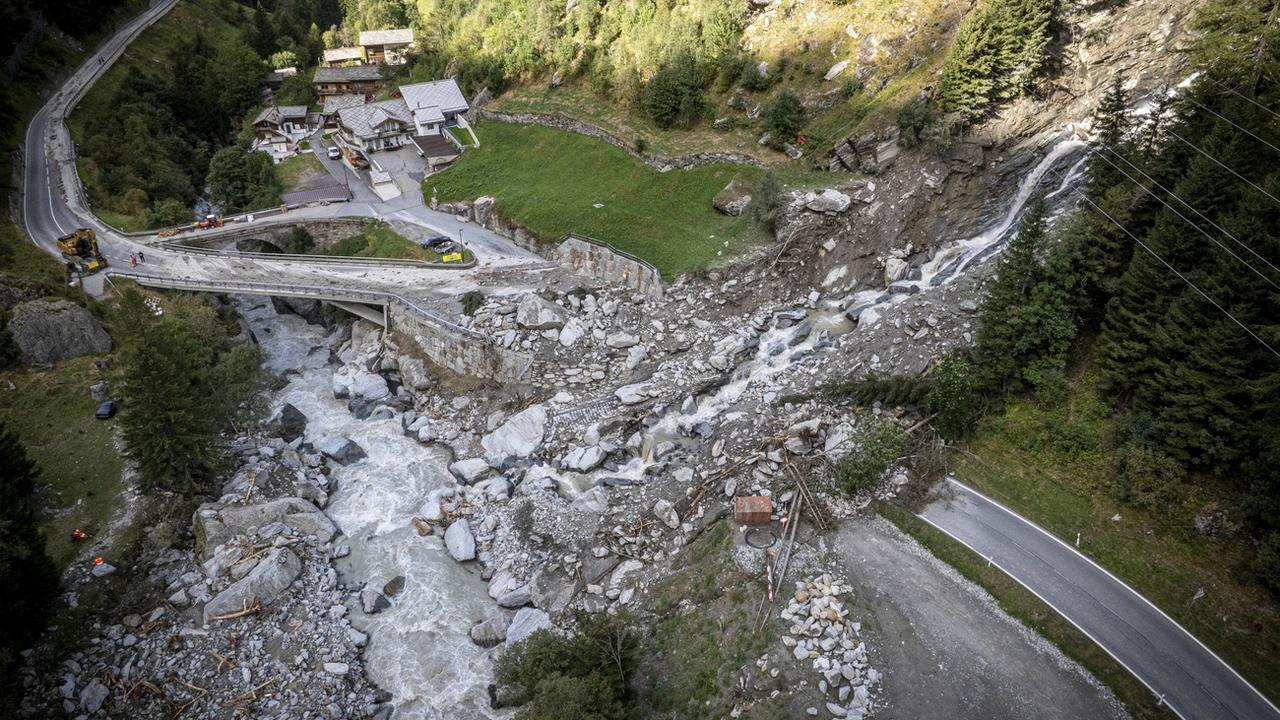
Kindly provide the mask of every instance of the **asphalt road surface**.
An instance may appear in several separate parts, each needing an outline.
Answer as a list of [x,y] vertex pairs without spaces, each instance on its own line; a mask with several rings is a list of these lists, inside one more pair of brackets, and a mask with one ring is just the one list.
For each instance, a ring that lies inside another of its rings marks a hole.
[[1139,594],[1065,543],[1029,521],[962,484],[952,480],[955,497],[930,504],[920,516],[1004,570],[1074,624],[1155,692],[1175,713],[1187,720],[1274,720],[1280,717],[1280,710],[1200,642]]

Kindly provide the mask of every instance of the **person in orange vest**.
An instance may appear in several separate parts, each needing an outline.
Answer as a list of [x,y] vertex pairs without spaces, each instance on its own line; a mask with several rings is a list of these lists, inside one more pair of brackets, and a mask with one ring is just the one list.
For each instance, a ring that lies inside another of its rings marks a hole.
[[137,260],[136,256],[131,254],[130,257],[130,261],[131,267],[137,268]]
[[82,529],[76,528],[71,532],[70,537],[71,542],[75,542],[86,539],[89,536]]

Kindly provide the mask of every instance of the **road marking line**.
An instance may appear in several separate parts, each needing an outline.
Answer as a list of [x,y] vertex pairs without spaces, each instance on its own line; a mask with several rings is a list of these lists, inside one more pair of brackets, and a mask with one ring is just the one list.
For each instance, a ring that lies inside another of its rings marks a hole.
[[[1165,697],[1145,679],[1131,668],[1110,649],[1055,605],[1039,593],[998,563],[994,563],[996,567],[1057,613],[1099,647],[1127,671],[1137,679],[1154,695],[1158,698]],[[984,557],[973,546],[922,514],[916,516],[965,547],[980,558]],[[1193,720],[1182,713],[1171,703],[1165,700],[1166,706],[1183,720]],[[1110,692],[1112,691],[1078,661],[1068,658],[1078,665]],[[1032,632],[1037,632],[1021,621],[1009,615],[1010,618],[1018,622]],[[1123,707],[1123,703],[1116,698],[1117,702]],[[1061,652],[1056,644],[1050,643]],[[984,592],[990,593],[983,588]]]
[[1042,527],[1017,513],[1000,503],[975,490],[951,476],[948,480],[974,496],[991,504],[1020,521],[1034,528],[1064,547],[1067,551],[1080,557],[1115,581],[1156,611],[1190,638],[1261,698],[1279,716],[1280,708],[1258,689],[1198,638],[1143,595],[1089,557],[1073,548],[1067,543]]

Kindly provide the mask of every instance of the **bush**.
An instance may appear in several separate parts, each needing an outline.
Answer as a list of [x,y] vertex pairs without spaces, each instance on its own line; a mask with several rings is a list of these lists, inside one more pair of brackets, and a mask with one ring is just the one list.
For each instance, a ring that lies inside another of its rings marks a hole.
[[1145,447],[1125,447],[1117,456],[1117,471],[1113,482],[1116,494],[1122,499],[1140,507],[1165,515],[1176,508],[1184,495],[1183,486],[1186,480],[1186,473],[1183,467],[1174,459]]
[[741,68],[738,80],[740,85],[745,89],[756,92],[767,90],[773,83],[774,79],[778,76],[780,69],[772,73],[760,73],[758,61],[746,59]]
[[683,52],[670,62],[663,64],[645,86],[642,95],[642,103],[647,114],[660,127],[690,127],[702,118],[709,106],[703,92],[705,82],[692,55]]
[[498,684],[511,686],[528,705],[517,715],[518,720],[551,720],[568,717],[619,720],[624,717],[623,702],[630,678],[636,667],[639,648],[639,639],[627,626],[627,617],[583,614],[577,617],[578,630],[572,637],[566,637],[549,630],[541,630],[511,647],[497,662],[495,673]]
[[150,227],[156,228],[184,224],[190,221],[193,215],[192,211],[180,201],[172,198],[166,198],[153,203],[146,217],[146,224]]
[[773,170],[768,170],[763,174],[750,203],[751,216],[758,225],[772,234],[776,232],[776,227],[779,214],[782,207],[782,201],[780,185]]
[[483,305],[485,297],[482,293],[476,290],[472,290],[464,294],[461,299],[463,313],[468,316],[474,316],[475,312]]
[[964,356],[948,355],[937,367],[933,384],[925,396],[924,404],[927,410],[935,415],[933,424],[944,437],[952,439],[961,437],[970,432],[983,410],[983,403],[979,390],[980,385],[977,374],[971,364]]
[[643,137],[637,137],[635,141],[635,148],[638,153],[643,154],[647,152],[649,148],[649,142]]
[[784,142],[788,141],[796,136],[803,125],[804,117],[803,107],[799,98],[790,89],[785,89],[776,94],[765,110],[762,116],[765,128],[773,134],[772,144],[778,147]]
[[882,420],[860,427],[855,440],[857,448],[841,462],[837,481],[840,488],[850,495],[873,490],[879,483],[887,471],[903,456],[907,438],[905,432],[891,421]]

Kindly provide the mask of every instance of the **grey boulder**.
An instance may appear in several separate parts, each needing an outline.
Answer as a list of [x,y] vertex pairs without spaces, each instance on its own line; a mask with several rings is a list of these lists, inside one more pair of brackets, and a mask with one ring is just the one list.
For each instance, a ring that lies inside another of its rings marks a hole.
[[301,570],[301,561],[289,548],[274,548],[247,575],[224,590],[206,604],[203,613],[204,622],[208,623],[216,617],[239,612],[260,602],[264,608],[268,606],[295,581]]
[[323,542],[329,542],[337,533],[336,528],[328,517],[309,501],[295,497],[285,497],[265,503],[249,505],[226,505],[215,503],[201,505],[194,514],[193,522],[196,538],[196,548],[203,562],[209,560],[217,548],[238,535],[248,535],[269,524],[279,522],[304,535],[313,535]]
[[43,298],[20,303],[13,308],[8,328],[24,363],[52,363],[65,359],[92,353],[105,353],[111,350],[111,340],[99,321],[86,309],[67,300]]
[[518,610],[507,629],[505,644],[509,647],[525,639],[540,629],[550,628],[552,624],[549,615],[544,611],[533,608],[526,607]]
[[483,436],[481,442],[486,451],[490,466],[501,467],[509,457],[523,458],[529,456],[542,445],[547,419],[547,414],[542,404],[536,404],[512,416],[494,431]]
[[564,309],[532,293],[527,293],[519,299],[516,310],[516,322],[521,327],[534,330],[558,329],[564,326],[567,316]]
[[465,562],[476,558],[476,545],[474,536],[467,520],[463,518],[456,521],[449,526],[445,533],[445,545],[451,557],[460,562]]
[[469,634],[473,642],[480,647],[489,648],[500,644],[506,639],[508,628],[511,622],[508,618],[499,616],[477,623],[471,627]]

